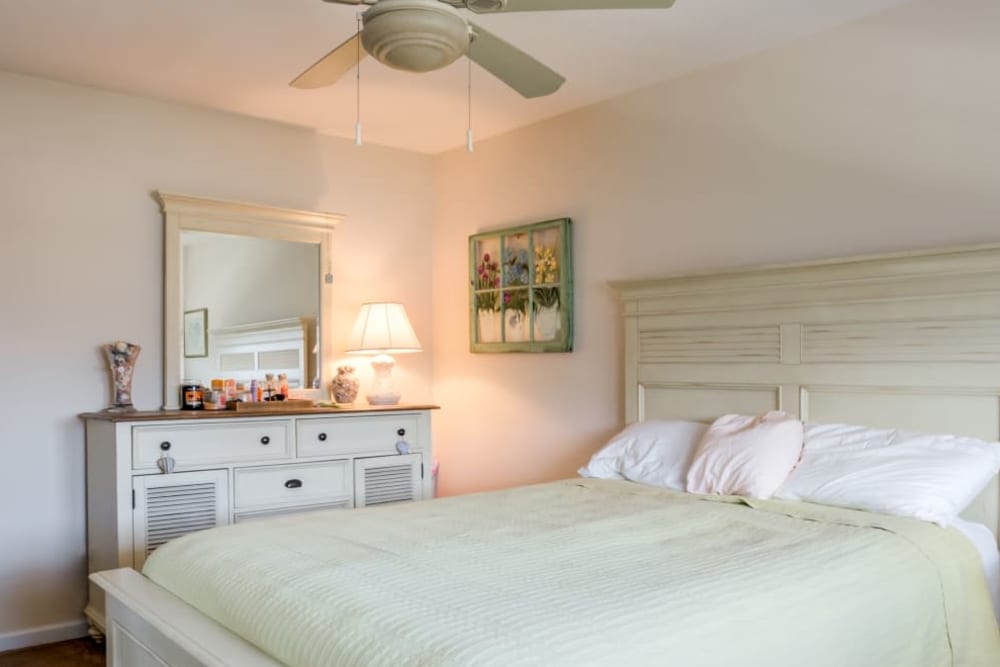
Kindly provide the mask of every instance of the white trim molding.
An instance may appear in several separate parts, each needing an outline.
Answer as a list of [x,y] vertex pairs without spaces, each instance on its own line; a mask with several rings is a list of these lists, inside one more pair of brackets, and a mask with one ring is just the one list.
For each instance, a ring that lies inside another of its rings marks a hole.
[[82,618],[77,620],[51,624],[0,634],[0,652],[80,638],[88,635],[88,622]]

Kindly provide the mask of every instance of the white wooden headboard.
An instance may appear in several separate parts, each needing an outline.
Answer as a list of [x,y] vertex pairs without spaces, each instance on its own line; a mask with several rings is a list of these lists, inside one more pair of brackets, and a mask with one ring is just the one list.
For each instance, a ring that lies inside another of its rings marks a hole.
[[[707,421],[729,412],[752,414],[771,409],[785,410],[811,422],[861,424],[1000,440],[1000,244],[911,254],[861,258],[613,284],[624,302],[626,419],[629,423],[646,419],[689,419]],[[1000,535],[1000,494],[996,480],[965,514],[967,518],[985,523]]]
[[288,319],[248,324],[209,331],[209,348],[211,352],[213,377],[232,378],[240,382],[248,383],[253,379],[263,379],[269,372],[276,377],[281,373],[286,374],[290,388],[310,387],[316,375],[316,322],[314,317],[300,317]]

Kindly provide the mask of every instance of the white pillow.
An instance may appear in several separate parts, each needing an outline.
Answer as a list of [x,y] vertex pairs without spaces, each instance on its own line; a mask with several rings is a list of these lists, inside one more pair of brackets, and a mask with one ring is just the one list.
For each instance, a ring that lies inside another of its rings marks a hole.
[[1000,469],[1000,444],[960,436],[911,433],[839,424],[828,425],[812,424],[806,426],[803,456],[799,465],[775,495],[779,498],[812,502],[916,518],[946,526],[980,493]]
[[680,491],[685,491],[685,476],[695,449],[707,428],[707,424],[684,421],[646,421],[632,424],[616,435],[600,450],[594,454],[587,466],[580,468],[578,472],[581,476],[608,479],[625,479]]
[[731,414],[719,418],[710,426],[698,447],[693,461],[687,474],[687,490],[692,493],[734,495],[765,499],[770,497],[786,479],[798,461],[802,451],[803,435],[803,424],[795,417],[779,411],[771,411],[755,417]]

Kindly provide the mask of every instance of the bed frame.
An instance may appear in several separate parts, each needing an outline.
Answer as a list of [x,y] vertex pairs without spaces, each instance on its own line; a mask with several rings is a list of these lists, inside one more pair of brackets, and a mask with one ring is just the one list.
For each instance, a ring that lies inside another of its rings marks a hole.
[[[1000,245],[984,246],[763,268],[708,275],[682,276],[648,281],[614,283],[625,305],[625,397],[627,422],[653,418],[709,421],[730,412],[752,414],[777,408],[816,423],[847,423],[937,433],[954,433],[993,441],[1000,440]],[[1000,498],[996,479],[963,515],[1000,533]]]
[[[950,432],[992,440],[1000,440],[1000,244],[920,253],[862,258],[614,284],[624,303],[625,341],[625,402],[627,422],[654,418],[708,420],[727,412],[754,413],[779,408],[816,422],[843,422],[935,432]],[[108,667],[276,667],[280,664],[131,569],[95,573],[90,578],[107,593]],[[965,517],[987,524],[997,535],[1000,498],[996,480],[968,510]]]

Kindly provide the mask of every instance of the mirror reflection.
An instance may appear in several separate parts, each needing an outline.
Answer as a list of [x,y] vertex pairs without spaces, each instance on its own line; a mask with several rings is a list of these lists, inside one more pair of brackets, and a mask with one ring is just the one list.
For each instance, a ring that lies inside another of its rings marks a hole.
[[289,388],[313,387],[319,384],[320,246],[316,244],[198,231],[183,230],[181,234],[182,303],[185,314],[183,365],[183,378],[209,386],[212,379],[233,379],[240,383],[264,379],[266,374],[286,374]]

